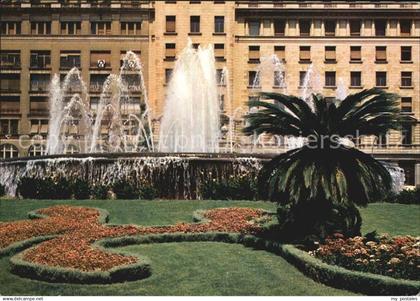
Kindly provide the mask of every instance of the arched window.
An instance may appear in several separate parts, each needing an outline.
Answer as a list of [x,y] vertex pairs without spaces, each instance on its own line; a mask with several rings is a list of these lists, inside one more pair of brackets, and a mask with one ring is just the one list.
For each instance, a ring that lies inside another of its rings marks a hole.
[[30,146],[28,153],[29,156],[41,156],[46,154],[46,149],[45,145],[37,144],[35,144]]
[[0,158],[5,159],[10,158],[14,158],[19,156],[19,152],[16,146],[15,146],[11,144],[3,144],[1,145],[0,146]]
[[66,145],[64,152],[66,154],[75,154],[79,153],[79,150],[77,146],[72,144],[68,144],[70,145]]

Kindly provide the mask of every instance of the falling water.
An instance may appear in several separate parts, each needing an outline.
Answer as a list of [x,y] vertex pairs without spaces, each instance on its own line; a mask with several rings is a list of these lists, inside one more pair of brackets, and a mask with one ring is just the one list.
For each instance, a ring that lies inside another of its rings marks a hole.
[[338,83],[336,91],[336,99],[339,100],[343,100],[347,97],[348,93],[346,86],[344,82],[344,79],[340,77],[338,80]]
[[166,102],[163,117],[160,128],[159,143],[159,150],[163,152],[217,152],[219,148],[220,126],[220,110],[218,100],[218,94],[215,64],[213,48],[210,46],[203,48],[194,49],[190,40],[187,46],[181,53],[177,61],[167,89]]
[[[72,68],[61,83],[58,75],[53,76],[50,86],[50,95],[49,99],[50,111],[49,133],[47,140],[47,154],[63,154],[70,145],[74,144],[82,152],[90,153],[101,152],[154,151],[154,145],[152,131],[151,116],[143,74],[142,64],[139,58],[135,53],[128,51],[122,59],[122,65],[118,74],[112,74],[107,77],[102,87],[97,110],[91,110],[86,85],[81,77],[80,71],[76,68]],[[141,92],[142,99],[139,103],[133,96],[133,92]],[[129,81],[134,79],[134,83]]]

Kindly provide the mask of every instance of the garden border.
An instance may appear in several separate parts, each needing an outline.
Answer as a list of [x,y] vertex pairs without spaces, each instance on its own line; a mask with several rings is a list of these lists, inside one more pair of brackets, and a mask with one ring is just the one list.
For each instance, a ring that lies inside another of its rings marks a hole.
[[[209,241],[228,243],[237,243],[245,246],[268,251],[280,255],[304,274],[314,280],[332,287],[370,295],[416,295],[420,290],[420,281],[398,279],[386,276],[350,270],[337,266],[333,266],[311,256],[306,252],[291,244],[282,244],[255,236],[237,233],[217,232],[195,233],[177,233],[138,235],[104,238],[95,242],[91,245],[108,252],[109,248],[152,243],[190,242]],[[151,275],[150,261],[144,257],[126,252],[120,252],[120,254],[136,256],[139,260],[137,263],[115,267],[109,271],[87,272],[74,269],[45,266],[27,262],[22,260],[23,252],[13,256],[10,260],[12,272],[20,276],[33,279],[54,282],[85,283],[110,283],[142,279]],[[50,237],[37,237],[8,247],[10,253],[19,251],[31,245],[56,236]],[[198,210],[193,213],[194,222],[207,222],[202,214],[205,210]],[[106,210],[94,208],[100,210],[101,222],[107,220],[109,215]],[[45,217],[37,213],[32,212],[32,218]],[[1,255],[5,254],[3,249]]]

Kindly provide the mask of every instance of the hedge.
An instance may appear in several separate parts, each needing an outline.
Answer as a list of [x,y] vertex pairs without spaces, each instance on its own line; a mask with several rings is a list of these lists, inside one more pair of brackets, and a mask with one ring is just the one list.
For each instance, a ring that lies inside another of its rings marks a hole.
[[[113,247],[119,247],[136,244],[182,242],[211,241],[229,243],[238,243],[245,246],[265,250],[282,256],[306,275],[317,281],[336,288],[344,289],[369,295],[414,295],[420,291],[420,281],[397,279],[385,276],[349,270],[341,267],[327,264],[292,245],[280,243],[255,236],[235,233],[209,232],[205,233],[175,233],[127,236],[103,239],[95,242],[93,246],[102,249]],[[94,283],[110,283],[142,279],[149,276],[151,272],[150,264],[147,259],[134,254],[124,253],[120,254],[139,257],[139,262],[127,265],[119,266],[107,271],[86,272],[74,269],[41,265],[24,261],[22,252],[10,258],[12,272],[23,277],[52,282],[64,282],[89,284]],[[15,253],[32,245],[55,236],[49,237],[44,236],[18,243],[0,251],[0,255]],[[99,221],[104,224],[108,218],[108,212],[99,208],[100,214]],[[200,222],[206,222],[202,211],[195,211],[194,220]],[[29,212],[30,218],[40,218],[45,217],[35,212]]]

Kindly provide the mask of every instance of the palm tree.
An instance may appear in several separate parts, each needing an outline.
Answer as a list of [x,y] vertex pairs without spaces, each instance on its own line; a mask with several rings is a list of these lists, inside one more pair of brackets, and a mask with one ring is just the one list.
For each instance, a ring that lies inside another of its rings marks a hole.
[[358,137],[364,135],[381,135],[392,129],[398,129],[402,119],[397,101],[398,97],[394,94],[386,93],[379,89],[369,89],[348,96],[342,101],[337,100],[331,101],[320,95],[312,95],[313,109],[303,100],[297,97],[274,93],[261,93],[261,98],[276,100],[276,104],[258,100],[249,102],[249,106],[260,108],[257,112],[248,114],[246,118],[249,124],[243,131],[248,135],[266,133],[276,135],[306,137],[306,142],[303,147],[291,150],[275,157],[263,167],[259,175],[258,184],[261,194],[279,203],[278,217],[281,228],[286,236],[307,237],[312,235],[321,238],[338,231],[348,236],[360,234],[361,217],[355,205],[364,206],[374,197],[378,196],[391,189],[392,179],[386,168],[371,156],[343,143],[342,137]]

